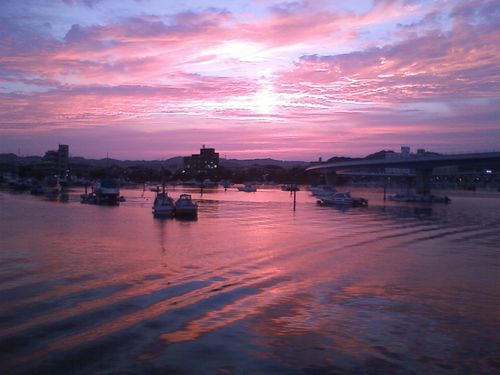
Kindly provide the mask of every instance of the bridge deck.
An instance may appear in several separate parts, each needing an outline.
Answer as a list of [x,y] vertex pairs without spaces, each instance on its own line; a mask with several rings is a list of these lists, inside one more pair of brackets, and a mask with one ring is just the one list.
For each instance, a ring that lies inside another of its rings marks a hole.
[[463,154],[449,155],[427,156],[411,156],[407,158],[364,160],[358,160],[343,162],[318,164],[307,168],[308,171],[313,171],[328,170],[333,171],[351,169],[355,169],[371,167],[386,167],[409,168],[417,169],[426,168],[430,168],[463,164],[479,164],[487,162],[500,162],[500,152],[490,152],[486,153]]

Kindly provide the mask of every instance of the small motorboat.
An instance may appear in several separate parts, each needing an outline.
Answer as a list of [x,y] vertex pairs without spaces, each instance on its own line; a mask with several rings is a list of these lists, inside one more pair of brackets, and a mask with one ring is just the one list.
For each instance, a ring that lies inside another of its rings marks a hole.
[[256,186],[251,184],[246,184],[243,186],[238,187],[238,191],[249,192],[256,192],[257,190]]
[[318,203],[325,205],[329,205],[350,206],[352,207],[357,206],[367,206],[368,202],[365,198],[352,198],[349,192],[338,192],[333,194],[327,195],[322,195],[319,199]]
[[95,195],[97,204],[106,205],[118,205],[119,203],[120,191],[118,182],[114,179],[102,179],[94,184],[93,188],[93,192]]
[[163,216],[172,216],[175,210],[175,205],[173,200],[164,190],[161,192],[157,191],[157,192],[152,208],[153,215],[156,217]]
[[189,194],[181,194],[179,198],[176,200],[175,205],[175,215],[178,216],[196,216],[198,211],[198,205],[192,201],[191,195]]

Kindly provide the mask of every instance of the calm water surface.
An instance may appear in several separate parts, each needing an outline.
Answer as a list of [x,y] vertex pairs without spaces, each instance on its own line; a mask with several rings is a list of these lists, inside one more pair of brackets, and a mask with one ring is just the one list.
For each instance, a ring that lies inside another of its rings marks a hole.
[[[117,208],[79,204],[77,190],[64,202],[0,192],[0,373],[81,374],[392,374],[500,374],[500,194],[456,194],[451,204],[430,206],[383,202],[381,192],[365,190],[357,192],[371,201],[369,207],[344,210],[317,206],[306,190],[298,193],[294,212],[290,193],[269,189],[252,193],[218,190],[192,193],[201,207],[197,221],[153,218],[150,210],[154,193],[122,189],[127,201]],[[176,198],[183,190],[178,188],[170,193]]]

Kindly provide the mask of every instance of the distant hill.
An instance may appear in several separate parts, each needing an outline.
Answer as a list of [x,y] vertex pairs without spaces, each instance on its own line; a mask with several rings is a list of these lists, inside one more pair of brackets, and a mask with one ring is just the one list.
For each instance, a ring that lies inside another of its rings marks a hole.
[[[184,158],[180,156],[164,160],[121,160],[109,158],[97,159],[89,159],[77,156],[68,158],[70,165],[86,165],[101,168],[116,166],[123,168],[132,167],[141,167],[150,168],[158,170],[164,168],[175,171],[183,167],[183,162]],[[246,160],[230,159],[220,159],[220,165],[228,169],[247,168],[254,166],[278,166],[287,169],[297,167],[305,167],[309,165],[309,162],[299,161],[285,161],[268,158],[262,159],[250,159]],[[18,156],[12,153],[0,154],[0,163],[7,164],[24,165],[40,163],[43,157],[37,156]]]
[[161,167],[174,170],[178,169],[182,166],[183,162],[183,157],[176,157],[165,160],[120,160],[107,158],[101,159],[88,159],[81,157],[70,157],[69,161],[71,165],[72,164],[88,165],[98,167],[105,167],[115,165],[123,168],[132,167],[146,167],[154,169],[161,169]]
[[224,167],[229,169],[234,168],[246,168],[254,166],[267,166],[271,165],[274,166],[278,166],[287,169],[297,167],[305,167],[309,165],[309,162],[299,161],[287,161],[277,160],[269,158],[263,159],[249,159],[245,160],[231,159],[220,159],[220,165]]
[[[380,159],[385,159],[388,153],[389,154],[395,154],[396,152],[392,150],[382,150],[377,152],[376,152],[369,155],[364,158],[365,159],[373,160]],[[434,152],[426,151],[424,151],[417,154],[420,156],[437,156],[442,155],[442,154]],[[413,153],[409,155],[413,156],[417,155]]]
[[[183,157],[179,156],[164,160],[153,160],[149,161],[141,160],[123,160],[125,161],[114,159],[87,159],[80,157],[74,157],[70,158],[70,164],[85,164],[98,167],[104,167],[114,165],[125,168],[128,167],[146,167],[154,169],[159,169],[162,167],[174,171],[183,167]],[[220,159],[220,165],[226,168],[247,168],[253,166],[262,166],[267,165],[280,166],[284,168],[304,167],[310,164],[308,162],[298,161],[282,161],[268,158],[266,159],[251,159],[247,160],[229,159]]]
[[325,162],[331,163],[342,162],[350,161],[358,159],[358,158],[343,157],[335,156],[330,158]]
[[384,159],[386,158],[386,154],[394,154],[395,152],[391,150],[383,150],[367,155],[364,159],[374,160],[379,159]]
[[[179,156],[164,160],[120,160],[107,158],[101,159],[88,159],[81,157],[69,157],[70,165],[85,165],[102,168],[106,167],[117,166],[122,168],[137,167],[149,168],[159,170],[163,167],[171,171],[175,171],[183,167],[183,157]],[[297,168],[304,168],[314,163],[302,161],[285,161],[268,158],[239,160],[237,159],[222,159],[220,161],[220,165],[225,168],[232,169],[269,166],[274,166],[286,169]],[[0,154],[0,164],[17,165],[26,165],[40,163],[43,157],[37,156],[30,156],[20,157],[12,153]],[[325,161],[330,163],[350,161],[362,159],[384,159],[387,154],[394,153],[392,150],[382,150],[371,154],[363,158],[355,158],[339,156],[334,156]],[[438,153],[428,152],[424,152],[424,155],[439,155]]]
[[37,156],[30,156],[20,157],[12,153],[2,153],[4,154],[0,154],[0,163],[9,164],[27,165],[28,164],[37,163],[41,161],[43,157]]

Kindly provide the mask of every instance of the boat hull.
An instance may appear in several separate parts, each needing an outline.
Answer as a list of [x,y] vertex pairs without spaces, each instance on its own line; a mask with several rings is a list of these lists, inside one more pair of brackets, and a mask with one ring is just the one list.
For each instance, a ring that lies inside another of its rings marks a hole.
[[198,211],[197,208],[187,207],[176,207],[175,211],[175,215],[178,216],[196,216]]
[[187,194],[182,194],[176,202],[175,205],[175,213],[176,217],[189,216],[196,216],[198,212],[198,207],[196,203],[195,203],[191,200],[191,196]]
[[173,201],[171,197],[170,197],[165,193],[158,193],[152,208],[154,217],[165,216],[172,216],[175,210],[175,206]]

